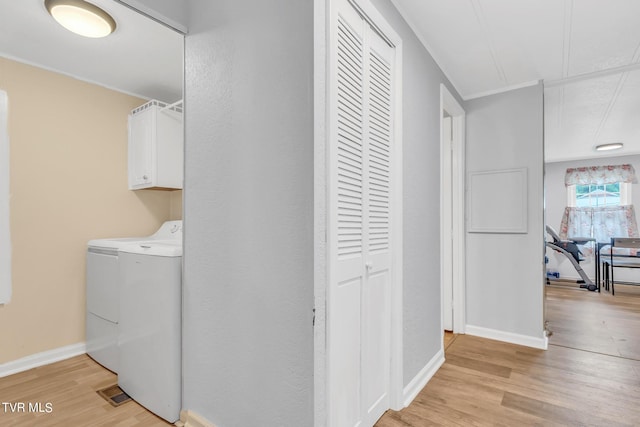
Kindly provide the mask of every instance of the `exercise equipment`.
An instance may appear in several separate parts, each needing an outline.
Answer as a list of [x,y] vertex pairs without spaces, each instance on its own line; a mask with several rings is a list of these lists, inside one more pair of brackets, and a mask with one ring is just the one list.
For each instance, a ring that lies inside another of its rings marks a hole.
[[553,228],[548,225],[546,227],[547,233],[552,237],[553,241],[546,241],[546,246],[566,256],[572,264],[582,279],[579,283],[581,288],[587,289],[590,291],[596,291],[598,288],[583,270],[579,263],[584,260],[581,257],[582,253],[579,248],[579,245],[583,245],[589,242],[595,242],[595,239],[591,238],[574,238],[567,240],[562,240]]

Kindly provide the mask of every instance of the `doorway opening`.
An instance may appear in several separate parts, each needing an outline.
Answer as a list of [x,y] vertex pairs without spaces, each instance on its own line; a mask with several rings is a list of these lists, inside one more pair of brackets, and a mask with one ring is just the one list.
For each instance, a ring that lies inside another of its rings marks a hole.
[[[640,168],[640,154],[631,135],[636,131],[634,125],[624,119],[635,104],[623,101],[634,98],[634,84],[640,77],[638,69],[612,69],[582,76],[579,80],[571,77],[545,82],[544,97],[544,164],[545,224],[557,233],[559,240],[573,242],[578,250],[576,263],[565,254],[551,248],[546,249],[545,311],[544,317],[550,345],[596,353],[618,359],[640,359],[640,349],[635,332],[640,321],[637,308],[640,304],[640,278],[637,268],[612,268],[613,263],[634,263],[633,257],[627,262],[625,250],[615,249],[611,259],[611,238],[638,238],[637,211],[637,175]],[[624,146],[614,151],[599,151],[596,146],[618,141]],[[589,292],[581,282],[593,283],[594,292]],[[615,291],[608,279],[615,275]],[[545,236],[548,242],[554,239],[548,231]]]
[[441,211],[441,282],[442,332],[444,341],[444,331],[449,331],[455,333],[464,333],[465,317],[465,241],[464,228],[465,190],[465,140],[464,136],[465,126],[465,111],[446,87],[442,84],[440,92],[441,98],[440,130],[441,142],[441,189],[440,193]]

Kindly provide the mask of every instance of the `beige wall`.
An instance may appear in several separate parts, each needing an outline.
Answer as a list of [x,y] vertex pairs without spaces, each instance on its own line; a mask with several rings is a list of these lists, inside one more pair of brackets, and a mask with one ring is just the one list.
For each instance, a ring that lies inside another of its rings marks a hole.
[[170,201],[170,215],[172,220],[182,219],[183,211],[182,190],[181,190],[171,192]]
[[174,194],[163,191],[128,191],[127,186],[127,113],[145,101],[140,99],[27,65],[0,58],[0,90],[7,90],[9,101],[9,132],[11,152],[11,226],[13,253],[13,295],[11,303],[0,307],[2,342],[0,346],[0,363],[85,340],[85,254],[87,241],[93,238],[148,235],[155,231],[162,222],[178,214]]

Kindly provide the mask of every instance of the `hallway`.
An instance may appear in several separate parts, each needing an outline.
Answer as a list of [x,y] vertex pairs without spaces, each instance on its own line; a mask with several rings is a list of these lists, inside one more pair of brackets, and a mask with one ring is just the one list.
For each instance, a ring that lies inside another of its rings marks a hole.
[[[377,427],[420,427],[428,425],[527,425],[538,424],[607,425],[637,425],[640,420],[640,408],[636,405],[640,395],[640,361],[602,353],[606,351],[629,354],[637,348],[637,343],[629,335],[638,330],[635,326],[640,319],[639,298],[624,302],[621,298],[575,290],[547,287],[547,317],[554,334],[551,338],[549,349],[545,351],[464,335],[458,336],[447,349],[445,363],[410,406],[399,412],[388,411],[378,423]],[[615,349],[604,344],[612,337],[627,338]],[[599,324],[604,321],[607,327],[618,328],[605,337]],[[572,328],[577,328],[581,336],[570,339],[569,335]],[[578,329],[576,319],[583,318],[583,323]],[[588,351],[576,349],[570,346],[583,346]],[[585,325],[594,333],[591,338]],[[604,338],[598,343],[597,337]]]

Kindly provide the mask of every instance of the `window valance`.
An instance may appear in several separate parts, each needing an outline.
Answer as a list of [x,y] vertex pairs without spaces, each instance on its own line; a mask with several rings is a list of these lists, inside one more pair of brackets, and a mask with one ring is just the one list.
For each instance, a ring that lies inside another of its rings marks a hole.
[[597,166],[570,168],[566,169],[565,182],[565,186],[574,185],[586,185],[590,184],[597,185],[612,184],[617,182],[632,183],[637,183],[634,167],[628,163],[621,165]]

